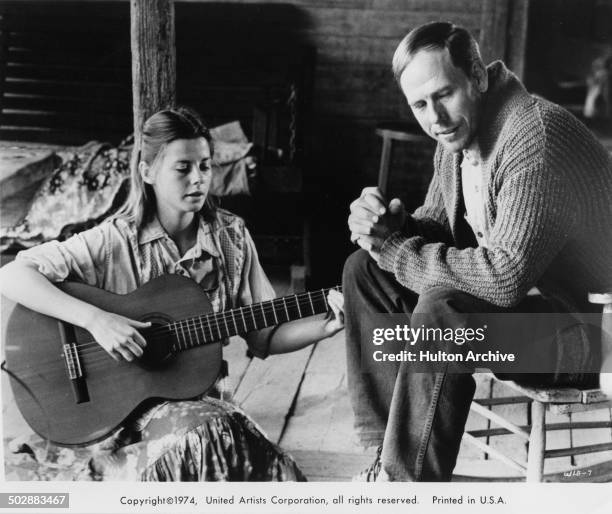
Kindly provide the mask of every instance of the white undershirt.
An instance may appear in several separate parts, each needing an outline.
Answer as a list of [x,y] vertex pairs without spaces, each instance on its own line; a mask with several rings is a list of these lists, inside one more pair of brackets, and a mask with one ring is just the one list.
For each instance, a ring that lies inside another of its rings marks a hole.
[[485,214],[484,203],[485,205],[482,178],[482,161],[479,155],[478,149],[473,146],[463,151],[463,158],[461,163],[462,183],[462,192],[466,211],[465,218],[472,229],[477,240],[479,246],[488,247],[488,242],[489,228]]

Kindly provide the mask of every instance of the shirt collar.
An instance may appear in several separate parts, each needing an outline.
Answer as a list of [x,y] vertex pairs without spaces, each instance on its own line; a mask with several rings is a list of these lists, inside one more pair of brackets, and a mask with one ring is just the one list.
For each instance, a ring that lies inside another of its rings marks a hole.
[[141,228],[138,241],[139,245],[147,244],[155,240],[160,239],[168,235],[167,234],[161,225],[156,215],[151,221]]
[[195,248],[197,256],[203,251],[214,257],[219,257],[220,253],[217,245],[215,242],[215,237],[212,230],[213,224],[205,221],[202,216],[198,216],[199,222]]
[[[206,222],[201,216],[198,216],[199,222],[195,246],[187,252],[191,257],[195,258],[200,256],[203,251],[214,257],[219,257],[220,253],[214,240],[214,236],[211,229],[211,224]],[[165,237],[169,237],[156,216],[150,222],[141,229],[138,241],[139,245],[143,245]]]
[[481,162],[481,152],[475,137],[471,144],[467,148],[462,151],[463,157],[465,159],[473,166],[478,166]]

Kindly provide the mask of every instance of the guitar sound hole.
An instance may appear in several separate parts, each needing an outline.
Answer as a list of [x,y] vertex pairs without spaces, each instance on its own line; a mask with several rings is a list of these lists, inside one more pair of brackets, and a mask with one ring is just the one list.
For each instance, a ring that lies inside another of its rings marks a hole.
[[148,369],[159,369],[169,365],[173,357],[172,348],[172,338],[169,336],[164,324],[154,322],[150,328],[140,331],[147,342],[143,355],[139,360],[139,364]]

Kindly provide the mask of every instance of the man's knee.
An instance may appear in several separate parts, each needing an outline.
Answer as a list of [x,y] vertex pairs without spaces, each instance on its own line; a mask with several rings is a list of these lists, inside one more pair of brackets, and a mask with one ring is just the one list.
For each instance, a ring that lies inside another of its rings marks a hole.
[[419,297],[417,304],[412,314],[430,314],[444,312],[451,310],[456,311],[458,306],[470,300],[471,296],[464,292],[454,288],[443,286],[435,286],[422,293]]

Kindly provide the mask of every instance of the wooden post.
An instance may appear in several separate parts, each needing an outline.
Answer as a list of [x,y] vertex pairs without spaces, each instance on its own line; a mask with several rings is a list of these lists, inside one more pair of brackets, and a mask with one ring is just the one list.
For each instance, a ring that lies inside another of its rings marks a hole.
[[131,0],[131,39],[134,134],[135,148],[139,148],[143,122],[156,111],[174,105],[176,96],[176,65],[174,0]]
[[500,59],[504,60],[506,65],[522,79],[524,74],[529,5],[530,0],[482,0],[482,5],[479,43],[484,63],[488,64],[493,60]]
[[508,67],[522,80],[524,79],[525,67],[525,59],[527,40],[529,5],[529,0],[514,0],[510,5],[510,17],[508,27],[507,44],[505,60]]
[[480,33],[478,41],[484,63],[488,64],[492,61],[498,59],[504,59],[507,42],[507,33],[509,6],[509,0],[482,0],[482,6],[480,26]]

